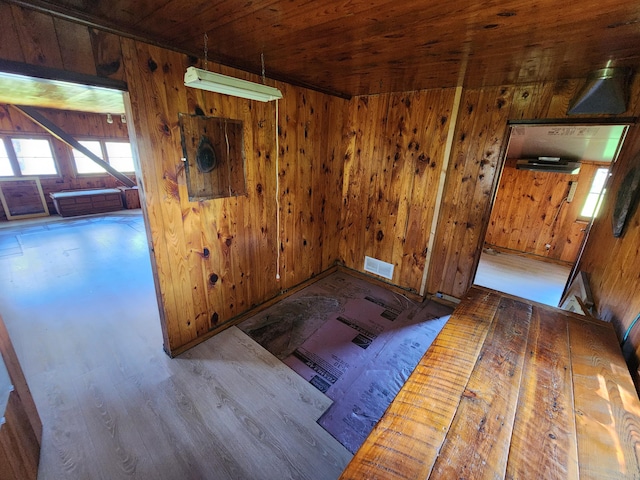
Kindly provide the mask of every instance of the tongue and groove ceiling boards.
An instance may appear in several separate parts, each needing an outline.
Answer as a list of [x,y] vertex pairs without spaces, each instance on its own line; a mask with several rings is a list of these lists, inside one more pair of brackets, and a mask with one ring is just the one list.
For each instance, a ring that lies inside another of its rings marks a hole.
[[16,4],[27,6],[202,57],[204,49],[204,33],[208,35],[208,59],[256,73],[261,73],[261,53],[264,57],[267,77],[343,96],[349,96],[456,86],[475,87],[585,77],[589,71],[610,65],[636,67],[640,58],[640,11],[636,3],[617,0],[587,0],[579,2],[552,0],[461,1],[441,0],[355,0],[351,1],[267,0],[244,1],[222,0],[55,0],[9,0]]

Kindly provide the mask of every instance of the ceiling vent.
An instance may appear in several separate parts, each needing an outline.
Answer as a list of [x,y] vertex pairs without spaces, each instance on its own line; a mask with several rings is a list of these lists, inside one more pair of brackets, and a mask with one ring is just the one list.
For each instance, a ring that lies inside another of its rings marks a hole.
[[619,114],[623,113],[627,110],[628,88],[628,82],[630,75],[630,70],[626,68],[605,68],[590,73],[588,77],[585,85],[571,103],[568,110],[568,115],[587,114]]

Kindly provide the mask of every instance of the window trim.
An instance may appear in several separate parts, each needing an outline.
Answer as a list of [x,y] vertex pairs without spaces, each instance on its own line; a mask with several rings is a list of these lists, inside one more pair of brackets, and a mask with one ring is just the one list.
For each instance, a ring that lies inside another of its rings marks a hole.
[[[80,173],[78,171],[75,154],[74,152],[76,151],[80,152],[73,147],[69,146],[71,155],[70,154],[71,159],[72,167],[76,178],[85,177],[96,177],[100,176],[111,175],[104,169],[100,172]],[[101,139],[93,138],[83,138],[78,140],[78,142],[98,142],[100,146],[101,154],[103,161],[106,161],[108,164],[108,160],[104,160],[106,158],[106,154],[103,143]],[[93,162],[90,158],[89,160]]]
[[[35,177],[47,179],[58,178],[62,177],[58,160],[54,147],[52,143],[52,139],[49,135],[33,134],[26,134],[18,135],[14,134],[0,133],[0,137],[5,147],[14,175],[12,176],[0,176],[0,180],[7,179],[18,179],[27,178],[31,179]],[[41,140],[45,140],[48,142],[51,155],[56,172],[55,174],[25,174],[21,171],[17,155],[12,140],[14,139]]]
[[7,136],[2,136],[2,141],[6,152],[13,172],[13,176],[1,176],[0,178],[14,178],[21,175],[18,161],[13,147],[13,143],[11,142],[11,138]]
[[[83,138],[78,138],[78,142],[88,142],[90,141],[99,143],[102,154],[102,160],[111,165],[106,147],[106,143],[125,143],[129,145],[133,160],[133,152],[131,149],[131,144],[130,139],[85,137]],[[94,177],[110,175],[108,171],[85,173],[79,173],[77,167],[74,151],[78,151],[71,147],[71,158],[73,170],[76,177]],[[135,175],[135,161],[132,165],[134,169],[130,171],[118,171],[122,174],[128,176]]]

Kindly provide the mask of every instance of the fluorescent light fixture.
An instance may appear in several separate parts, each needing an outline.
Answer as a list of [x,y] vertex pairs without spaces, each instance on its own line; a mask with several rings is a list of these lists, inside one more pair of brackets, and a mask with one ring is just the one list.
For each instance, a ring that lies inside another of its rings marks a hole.
[[282,94],[279,89],[272,87],[239,79],[232,77],[212,72],[194,67],[188,67],[184,77],[184,82],[185,86],[248,99],[266,102],[282,98]]

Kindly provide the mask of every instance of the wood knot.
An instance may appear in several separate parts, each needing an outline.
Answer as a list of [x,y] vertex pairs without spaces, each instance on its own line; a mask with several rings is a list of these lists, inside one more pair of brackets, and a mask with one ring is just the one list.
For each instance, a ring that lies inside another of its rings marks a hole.
[[477,398],[477,394],[474,392],[467,389],[466,388],[462,395],[464,397],[473,399]]

